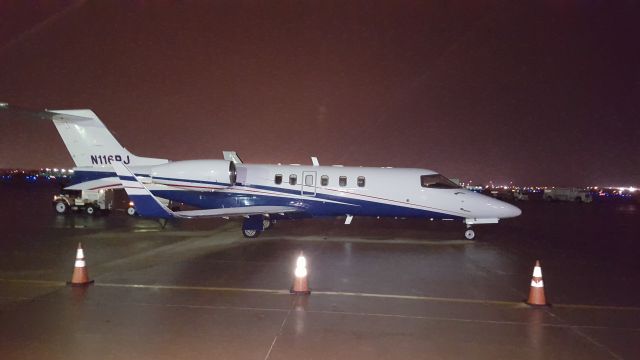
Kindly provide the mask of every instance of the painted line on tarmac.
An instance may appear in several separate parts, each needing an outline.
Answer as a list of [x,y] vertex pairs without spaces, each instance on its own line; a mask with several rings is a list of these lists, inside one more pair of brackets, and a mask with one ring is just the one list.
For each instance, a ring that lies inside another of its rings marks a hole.
[[289,290],[266,289],[244,288],[217,287],[197,286],[188,286],[166,285],[155,285],[133,284],[100,283],[95,283],[94,286],[99,287],[133,288],[151,289],[170,290],[184,290],[207,291],[230,292],[253,292],[273,294],[290,294]]
[[[471,304],[511,306],[519,306],[525,308],[529,308],[524,302],[512,301],[490,300],[458,298],[411,295],[382,294],[368,293],[324,291],[313,291],[312,294],[317,295],[358,297],[424,301],[437,302]],[[91,286],[102,287],[170,290],[204,291],[219,292],[233,292],[260,293],[282,295],[290,295],[290,291],[283,289],[236,288],[232,287],[192,286],[168,285],[130,284],[107,283],[96,283]],[[640,307],[624,306],[590,305],[578,304],[553,304],[553,308],[560,308],[596,310],[640,311]],[[66,282],[58,281],[36,280],[4,279],[0,279],[1,282],[31,284],[41,286],[66,286]]]
[[281,240],[316,242],[356,243],[379,244],[404,245],[423,245],[427,246],[436,245],[444,246],[459,245],[468,245],[475,244],[475,241],[465,240],[423,240],[401,239],[368,239],[345,237],[329,237],[307,236],[265,236],[261,239],[262,241]]
[[478,319],[470,319],[450,317],[427,316],[421,315],[391,314],[341,311],[321,310],[303,310],[306,312],[313,313],[337,315],[347,315],[354,316],[375,317],[392,318],[425,320],[438,321],[446,321],[466,323],[479,323],[490,324],[507,325],[534,326],[560,328],[566,328],[595,329],[618,330],[640,332],[640,329],[634,328],[614,328],[606,326],[580,325],[563,324],[543,323],[532,324],[531,322],[521,321],[496,320]]
[[60,281],[41,280],[19,279],[1,279],[0,277],[0,282],[9,283],[27,284],[34,285],[52,287],[62,286],[66,286],[66,282]]

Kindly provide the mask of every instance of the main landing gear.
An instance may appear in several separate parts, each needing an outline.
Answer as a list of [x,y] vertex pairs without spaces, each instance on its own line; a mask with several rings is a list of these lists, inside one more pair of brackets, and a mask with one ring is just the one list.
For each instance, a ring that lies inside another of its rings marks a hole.
[[272,228],[275,221],[270,219],[265,216],[261,215],[252,215],[244,220],[242,228],[242,233],[244,237],[251,238],[255,238],[259,236],[262,231]]
[[263,219],[263,230],[270,230],[273,226],[275,224],[275,220],[265,219]]
[[260,219],[252,216],[244,220],[242,231],[243,236],[247,238],[256,238],[262,233],[260,232],[272,229],[275,223],[275,220],[264,218]]
[[243,229],[242,232],[244,237],[249,238],[254,238],[258,237],[261,232],[260,230],[250,229]]

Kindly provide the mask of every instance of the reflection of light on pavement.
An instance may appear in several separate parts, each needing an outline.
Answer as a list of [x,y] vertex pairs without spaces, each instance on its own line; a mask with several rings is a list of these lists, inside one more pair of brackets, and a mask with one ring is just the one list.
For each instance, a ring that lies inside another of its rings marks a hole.
[[345,255],[346,263],[349,264],[351,263],[352,249],[352,243],[350,242],[348,242],[344,244]]
[[528,323],[526,327],[527,337],[530,343],[530,348],[535,350],[535,358],[543,358],[541,353],[539,353],[543,347],[542,345],[544,342],[544,318],[546,313],[541,311],[537,311],[540,309],[534,309],[528,313]]
[[161,229],[146,228],[142,228],[140,229],[135,229],[134,232],[138,233],[153,232],[157,232],[161,230]]
[[294,320],[294,326],[295,334],[298,335],[304,335],[305,325],[306,312],[302,311],[298,311],[295,313]]
[[616,207],[616,211],[621,213],[628,214],[635,214],[637,211],[637,206],[634,204],[625,204]]

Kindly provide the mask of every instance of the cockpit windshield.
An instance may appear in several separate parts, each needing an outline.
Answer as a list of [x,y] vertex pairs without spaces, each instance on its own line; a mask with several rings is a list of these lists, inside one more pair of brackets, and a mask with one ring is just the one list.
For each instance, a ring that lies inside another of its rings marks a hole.
[[460,188],[460,186],[442,175],[438,174],[433,174],[429,175],[423,175],[420,177],[421,181],[421,186],[426,188],[449,189],[453,189]]

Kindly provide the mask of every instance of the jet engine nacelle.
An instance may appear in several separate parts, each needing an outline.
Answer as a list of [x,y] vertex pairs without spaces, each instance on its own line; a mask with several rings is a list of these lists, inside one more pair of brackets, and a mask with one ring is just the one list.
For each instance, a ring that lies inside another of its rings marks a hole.
[[192,184],[195,188],[204,181],[214,183],[221,185],[232,186],[236,183],[237,171],[234,163],[226,160],[189,160],[185,161],[177,161],[155,166],[151,172],[153,182],[169,184],[170,185],[185,185],[185,180],[195,180]]

